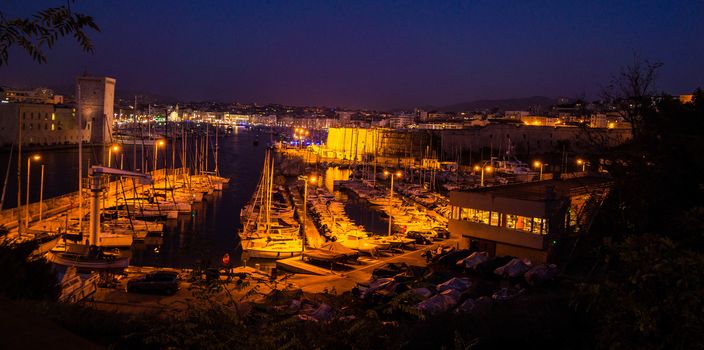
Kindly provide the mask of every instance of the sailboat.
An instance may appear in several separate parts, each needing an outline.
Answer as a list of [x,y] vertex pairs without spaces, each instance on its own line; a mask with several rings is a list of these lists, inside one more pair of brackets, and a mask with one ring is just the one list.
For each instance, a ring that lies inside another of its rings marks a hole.
[[108,249],[102,245],[100,210],[101,197],[103,190],[103,175],[113,175],[135,177],[140,179],[147,183],[151,183],[151,176],[142,174],[99,166],[92,166],[89,170],[89,179],[91,194],[89,234],[87,244],[77,243],[70,243],[65,240],[61,241],[46,254],[46,259],[55,264],[65,266],[72,266],[77,268],[109,270],[117,270],[126,268],[129,263],[129,258],[121,255],[119,250]]
[[287,223],[283,217],[276,217],[272,215],[274,163],[269,150],[267,150],[264,165],[260,182],[251,202],[247,207],[247,211],[240,213],[244,223],[240,236],[242,248],[247,257],[262,258],[284,258],[298,256],[303,252],[303,241],[298,237],[299,227],[296,223]]
[[533,178],[539,173],[531,169],[529,165],[517,159],[515,156],[512,144],[510,139],[508,139],[508,144],[505,156],[500,159],[496,157],[492,157],[490,161],[490,165],[496,172],[514,177],[518,182],[525,182],[533,180]]

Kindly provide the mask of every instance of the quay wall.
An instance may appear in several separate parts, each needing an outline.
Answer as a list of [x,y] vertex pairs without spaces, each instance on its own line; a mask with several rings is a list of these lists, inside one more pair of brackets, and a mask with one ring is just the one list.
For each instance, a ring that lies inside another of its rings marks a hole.
[[[44,199],[41,204],[42,212],[42,219],[48,219],[51,217],[79,207],[79,193],[77,191],[55,197]],[[0,225],[9,230],[17,228],[18,224],[18,210],[20,211],[21,219],[24,224],[27,209],[30,225],[39,220],[40,208],[40,202],[29,203],[29,207],[25,205],[0,211]],[[144,185],[139,185],[137,181],[133,182],[128,180],[122,182],[118,192],[123,192],[127,193],[134,190],[135,185],[138,189]],[[107,183],[106,189],[103,193],[104,197],[108,199],[114,197],[115,189],[115,181]],[[155,184],[164,179],[164,169],[159,169],[151,173],[153,181]],[[83,209],[88,211],[88,204],[89,191],[84,190],[83,195]],[[182,169],[175,169],[175,172],[168,168],[167,174],[177,176],[183,174]],[[84,178],[84,188],[87,188],[87,178]]]
[[515,154],[522,155],[541,154],[565,150],[570,152],[587,153],[591,150],[601,149],[615,146],[625,142],[631,138],[631,130],[627,128],[586,128],[562,126],[558,127],[534,126],[519,124],[491,124],[484,126],[470,127],[462,129],[445,129],[441,130],[419,129],[348,128],[329,128],[327,142],[318,152],[321,157],[328,158],[362,161],[374,157],[405,157],[419,160],[423,158],[438,158],[444,160],[456,160],[459,154],[477,153],[482,152],[495,155],[505,154],[510,145]]

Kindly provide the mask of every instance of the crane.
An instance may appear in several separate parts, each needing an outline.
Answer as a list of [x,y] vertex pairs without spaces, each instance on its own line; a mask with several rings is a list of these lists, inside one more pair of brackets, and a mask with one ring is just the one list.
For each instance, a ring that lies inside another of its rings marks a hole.
[[112,175],[125,177],[136,178],[140,184],[152,184],[153,182],[151,175],[128,171],[101,166],[96,166],[94,165],[89,168],[88,174],[91,194],[90,213],[89,246],[97,245],[101,225],[100,224],[100,195],[104,188],[103,175]]

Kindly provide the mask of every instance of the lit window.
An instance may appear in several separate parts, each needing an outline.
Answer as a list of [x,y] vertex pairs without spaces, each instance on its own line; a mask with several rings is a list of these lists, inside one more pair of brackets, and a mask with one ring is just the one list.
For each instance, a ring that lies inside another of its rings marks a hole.
[[532,232],[538,234],[542,233],[541,232],[544,220],[545,219],[539,218],[533,218],[533,224],[531,233]]
[[471,221],[473,221],[477,223],[489,224],[490,220],[490,213],[489,211],[477,210],[473,210],[474,212],[471,218]]
[[523,225],[523,229],[524,231],[531,232],[532,220],[532,218],[528,217],[522,217]]
[[466,208],[461,208],[460,215],[460,219],[463,220],[469,220],[470,216],[470,212],[469,214],[470,209]]
[[517,216],[516,215],[512,215],[508,214],[510,215],[506,215],[506,227],[510,229],[516,229]]
[[55,131],[55,126],[52,122],[51,126],[51,130],[54,131]]
[[493,226],[499,226],[499,215],[501,215],[497,212],[491,212],[490,219],[490,225]]

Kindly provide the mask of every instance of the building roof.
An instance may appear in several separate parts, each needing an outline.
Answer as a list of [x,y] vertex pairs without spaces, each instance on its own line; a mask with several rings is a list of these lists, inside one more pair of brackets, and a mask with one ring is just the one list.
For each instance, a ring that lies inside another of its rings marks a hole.
[[583,176],[572,176],[567,178],[555,179],[499,186],[487,187],[460,192],[466,192],[481,193],[495,197],[518,199],[533,201],[545,201],[549,199],[562,198],[582,193],[586,193],[595,189],[600,188],[610,187],[612,183],[612,179],[608,176],[597,174],[590,174]]

